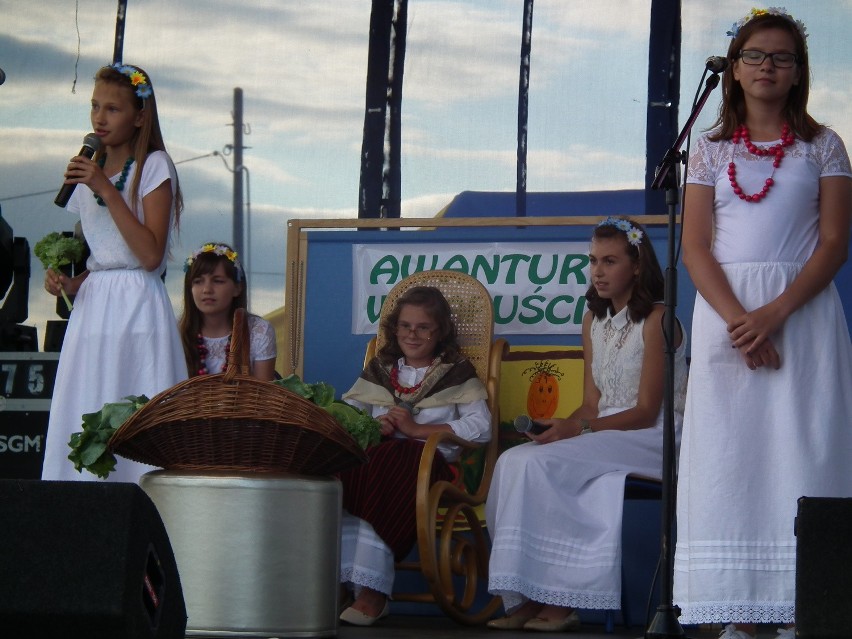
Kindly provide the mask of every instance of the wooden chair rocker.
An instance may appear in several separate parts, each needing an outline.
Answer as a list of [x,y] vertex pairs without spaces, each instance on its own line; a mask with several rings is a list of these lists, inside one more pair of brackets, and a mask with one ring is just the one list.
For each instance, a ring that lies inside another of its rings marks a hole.
[[[462,353],[472,362],[488,393],[488,404],[492,415],[491,440],[486,444],[471,443],[445,432],[431,434],[425,445],[419,467],[416,494],[417,546],[419,561],[397,563],[397,570],[416,570],[421,572],[429,587],[429,593],[393,593],[395,601],[435,603],[451,618],[462,624],[479,624],[490,618],[500,605],[499,597],[490,597],[483,603],[477,586],[487,582],[490,543],[481,518],[498,454],[499,394],[500,364],[508,345],[504,339],[493,340],[493,310],[491,297],[483,285],[473,277],[455,271],[427,271],[413,274],[396,284],[389,293],[382,308],[380,324],[406,290],[415,286],[433,286],[441,291],[451,307]],[[454,464],[459,471],[459,481],[439,481],[432,485],[431,470],[440,441],[451,441],[463,447],[462,456]],[[461,469],[472,462],[481,463],[482,470],[478,482],[463,482]],[[377,336],[368,343],[365,365],[388,338],[380,328]]]

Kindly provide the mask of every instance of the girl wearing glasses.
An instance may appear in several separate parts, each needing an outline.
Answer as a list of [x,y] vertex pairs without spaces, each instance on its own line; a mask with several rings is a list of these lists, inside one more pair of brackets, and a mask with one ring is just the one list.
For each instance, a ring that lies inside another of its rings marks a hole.
[[[438,289],[431,287],[412,287],[400,297],[395,308],[383,321],[382,330],[389,339],[368,364],[355,384],[342,398],[349,403],[368,411],[380,421],[384,441],[368,450],[369,463],[342,473],[344,518],[343,522],[341,582],[354,589],[355,602],[340,615],[341,621],[366,627],[388,614],[388,596],[392,591],[395,560],[404,559],[416,542],[415,493],[419,463],[425,440],[435,431],[451,432],[468,441],[487,442],[490,438],[491,415],[486,403],[487,393],[470,361],[461,356],[449,304]],[[457,446],[441,443],[433,476],[437,479],[454,480],[449,463],[461,454]]]
[[810,73],[805,26],[781,9],[753,10],[732,28],[719,117],[713,128],[700,137],[690,159],[684,202],[684,262],[698,291],[694,311],[692,356],[680,461],[674,591],[683,624],[725,623],[724,639],[753,639],[759,623],[775,623],[780,637],[793,637],[796,541],[793,526],[799,496],[845,496],[852,494],[852,476],[848,471],[848,453],[852,448],[852,393],[852,348],[840,298],[832,280],[848,257],[852,171],[842,140],[830,129],[817,123],[807,112]]

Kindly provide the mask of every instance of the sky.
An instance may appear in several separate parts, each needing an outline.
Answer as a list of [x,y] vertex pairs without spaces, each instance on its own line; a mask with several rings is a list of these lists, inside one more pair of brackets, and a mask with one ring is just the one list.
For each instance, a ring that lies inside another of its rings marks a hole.
[[[356,218],[371,1],[305,2],[301,0],[128,0],[122,61],[142,66],[152,79],[167,147],[178,169],[186,206],[169,265],[167,284],[177,314],[181,312],[182,261],[204,241],[232,241],[233,104],[235,87],[243,89],[244,163],[248,173],[243,264],[248,266],[252,311],[263,314],[284,305],[286,222],[293,218]],[[409,0],[409,24],[402,107],[402,217],[431,217],[462,191],[511,191],[515,189],[518,75],[523,0]],[[528,191],[577,191],[640,188],[644,185],[649,0],[535,0],[533,21],[528,170]],[[0,66],[8,76],[0,89],[0,204],[3,218],[32,246],[47,233],[72,229],[76,219],[53,204],[65,166],[91,128],[88,117],[93,74],[113,57],[117,2],[113,0],[0,0]],[[783,5],[808,26],[812,73],[810,113],[852,141],[852,84],[848,79],[852,50],[846,31],[852,20],[852,0],[787,0]],[[708,56],[725,54],[728,28],[751,8],[751,2],[684,0],[680,118],[685,121]],[[55,300],[44,292],[42,264],[33,255],[27,324],[36,326],[43,341],[45,320],[54,318]],[[711,96],[695,128],[707,128],[715,116],[719,95]]]

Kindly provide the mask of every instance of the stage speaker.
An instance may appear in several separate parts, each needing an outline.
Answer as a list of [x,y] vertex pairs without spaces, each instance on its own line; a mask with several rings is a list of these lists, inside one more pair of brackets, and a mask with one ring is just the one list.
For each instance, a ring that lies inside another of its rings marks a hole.
[[798,500],[798,508],[795,526],[797,540],[795,609],[796,637],[804,639],[849,639],[850,620],[847,615],[852,608],[852,513],[852,498],[823,498],[803,497]]
[[72,639],[183,639],[187,621],[186,610],[174,556],[161,518],[151,499],[135,484],[124,483],[0,480],[0,626],[2,635],[19,639],[54,637]]

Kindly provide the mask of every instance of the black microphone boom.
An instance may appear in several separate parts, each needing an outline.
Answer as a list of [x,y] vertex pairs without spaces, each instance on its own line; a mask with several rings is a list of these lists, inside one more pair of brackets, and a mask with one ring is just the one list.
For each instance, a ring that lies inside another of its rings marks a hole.
[[519,415],[514,420],[513,424],[517,432],[522,433],[527,433],[527,432],[538,435],[547,430],[550,426],[539,423],[533,420],[528,415]]
[[728,62],[727,58],[720,56],[712,56],[706,59],[706,69],[711,72],[715,74],[723,72],[728,66]]
[[[100,146],[100,138],[94,133],[89,133],[84,138],[83,145],[78,155],[91,159]],[[77,185],[78,184],[63,184],[54,201],[56,205],[63,208],[67,205],[69,200]]]

